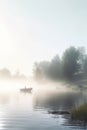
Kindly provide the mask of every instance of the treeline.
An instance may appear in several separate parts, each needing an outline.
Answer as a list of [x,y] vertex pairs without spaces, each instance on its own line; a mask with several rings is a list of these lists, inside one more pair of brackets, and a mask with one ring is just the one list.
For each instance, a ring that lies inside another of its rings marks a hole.
[[84,47],[82,47],[76,48],[72,46],[73,47],[70,47],[64,51],[63,56],[60,58],[57,54],[50,62],[48,61],[37,62],[34,64],[34,68],[33,70],[35,79],[38,80],[48,79],[55,80],[76,80],[82,78],[86,78],[87,74],[87,53],[86,55]]
[[0,80],[5,79],[3,80],[7,80],[20,81],[26,81],[27,79],[27,77],[23,74],[22,74],[18,71],[14,74],[12,74],[10,70],[6,68],[2,68],[4,69],[0,69]]

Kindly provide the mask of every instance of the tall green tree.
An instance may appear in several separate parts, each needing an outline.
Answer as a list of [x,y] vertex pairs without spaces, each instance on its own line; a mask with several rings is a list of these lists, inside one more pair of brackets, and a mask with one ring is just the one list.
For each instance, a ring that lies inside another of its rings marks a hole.
[[78,63],[79,59],[79,52],[75,47],[71,47],[67,49],[66,49],[63,55],[62,60],[62,69],[64,77],[68,79],[72,79],[75,74],[78,73],[80,66],[79,61]]
[[87,56],[85,56],[83,67],[83,72],[86,77],[87,75]]
[[61,78],[61,61],[58,55],[57,55],[51,60],[49,69],[48,74],[51,79],[57,80]]

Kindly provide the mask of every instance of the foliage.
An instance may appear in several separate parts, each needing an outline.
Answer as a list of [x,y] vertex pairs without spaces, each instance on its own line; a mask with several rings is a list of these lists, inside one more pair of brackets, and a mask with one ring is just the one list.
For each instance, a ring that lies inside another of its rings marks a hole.
[[71,119],[74,120],[83,121],[87,122],[87,104],[85,104],[81,106],[71,112]]
[[80,66],[79,61],[78,63],[79,59],[79,54],[78,50],[74,47],[70,47],[69,49],[65,50],[64,54],[63,55],[62,62],[63,76],[69,79],[74,78],[72,77],[76,74],[74,73],[78,73]]
[[76,47],[71,47],[67,49],[66,49],[64,53],[63,54],[62,58],[60,59],[61,58],[57,55],[50,61],[45,61],[39,62],[34,64],[34,70],[33,70],[35,78],[38,79],[44,79],[47,78],[45,79],[49,78],[47,79],[57,80],[61,79],[63,80],[67,79],[68,80],[72,80],[78,77],[82,77],[80,76],[83,75],[85,76],[87,73],[87,57],[85,53],[85,51],[83,47],[75,48]]

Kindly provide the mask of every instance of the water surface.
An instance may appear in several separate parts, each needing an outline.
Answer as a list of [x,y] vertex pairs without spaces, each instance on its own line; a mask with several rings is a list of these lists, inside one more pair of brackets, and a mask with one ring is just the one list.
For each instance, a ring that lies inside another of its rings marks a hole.
[[70,121],[70,117],[65,115],[55,115],[49,114],[48,110],[66,110],[68,111],[81,104],[87,100],[86,93],[78,92],[65,92],[61,93],[55,92],[45,92],[41,91],[34,92],[30,94],[29,93],[25,94],[26,93],[21,93],[18,91],[14,92],[6,93],[0,93],[0,129],[3,130],[73,130],[86,129],[86,126],[80,126],[79,124],[75,124]]

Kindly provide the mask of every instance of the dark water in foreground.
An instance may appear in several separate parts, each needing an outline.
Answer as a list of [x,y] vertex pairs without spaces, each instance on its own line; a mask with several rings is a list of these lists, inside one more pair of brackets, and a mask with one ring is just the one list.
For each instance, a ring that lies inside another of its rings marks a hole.
[[53,115],[48,113],[49,110],[68,110],[68,111],[86,101],[87,98],[85,92],[84,94],[80,92],[76,93],[67,92],[69,93],[63,93],[51,92],[49,93],[37,91],[36,93],[28,94],[20,93],[20,92],[4,94],[0,94],[0,130],[73,130],[86,129],[86,127],[85,126],[81,126],[77,124],[72,123],[69,116],[61,115]]

